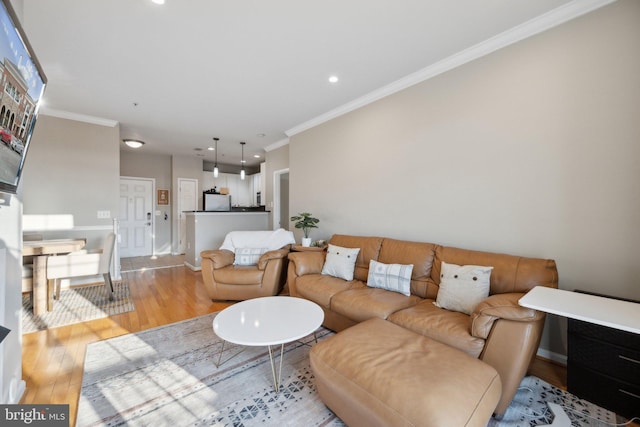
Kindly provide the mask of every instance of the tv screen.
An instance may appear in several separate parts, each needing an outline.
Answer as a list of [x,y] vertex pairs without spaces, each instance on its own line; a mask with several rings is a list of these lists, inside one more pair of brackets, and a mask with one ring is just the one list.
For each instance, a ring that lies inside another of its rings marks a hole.
[[38,112],[38,108],[46,83],[46,78],[37,60],[14,12],[9,0],[1,0],[0,13],[0,191],[12,193],[16,192],[22,170]]

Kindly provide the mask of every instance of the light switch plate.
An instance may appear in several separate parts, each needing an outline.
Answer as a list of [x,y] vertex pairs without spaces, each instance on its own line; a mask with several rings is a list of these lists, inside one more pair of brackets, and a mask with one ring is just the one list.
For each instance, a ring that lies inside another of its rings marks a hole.
[[109,219],[110,217],[110,211],[108,210],[104,210],[100,211],[97,211],[97,218],[100,219]]

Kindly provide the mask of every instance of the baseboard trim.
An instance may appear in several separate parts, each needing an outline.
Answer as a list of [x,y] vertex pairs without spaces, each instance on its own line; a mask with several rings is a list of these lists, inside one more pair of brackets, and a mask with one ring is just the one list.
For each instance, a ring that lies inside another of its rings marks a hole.
[[183,264],[193,271],[201,271],[201,266],[194,266],[189,263],[186,260]]
[[565,366],[567,365],[567,356],[558,353],[543,349],[539,349],[537,352],[537,356],[551,361],[559,364]]

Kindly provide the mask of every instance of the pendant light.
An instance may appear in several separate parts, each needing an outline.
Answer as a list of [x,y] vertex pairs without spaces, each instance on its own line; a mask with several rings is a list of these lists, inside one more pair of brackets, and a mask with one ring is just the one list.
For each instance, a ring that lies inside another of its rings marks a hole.
[[213,171],[213,174],[214,178],[217,178],[219,174],[219,171],[217,163],[218,157],[218,144],[219,138],[215,137],[213,139],[215,142],[215,163]]
[[241,181],[245,179],[245,173],[244,162],[245,164],[244,157],[244,145],[247,143],[243,142],[240,142],[242,149],[242,158],[241,162],[242,166],[240,174]]

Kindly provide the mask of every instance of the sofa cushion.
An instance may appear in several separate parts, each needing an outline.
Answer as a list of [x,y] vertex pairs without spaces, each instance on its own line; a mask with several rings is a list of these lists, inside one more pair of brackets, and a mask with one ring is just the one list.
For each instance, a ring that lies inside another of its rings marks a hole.
[[412,296],[407,296],[397,293],[375,288],[370,288],[362,283],[361,286],[355,286],[348,290],[335,294],[331,300],[331,310],[352,320],[359,322],[373,318],[377,318],[386,319],[390,314],[414,305],[421,301],[420,297]]
[[520,292],[527,292],[536,286],[545,286],[557,288],[558,284],[558,275],[556,265],[554,260],[521,257],[517,256],[439,246],[436,249],[436,255],[431,273],[431,277],[436,284],[440,284],[440,266],[442,261],[460,265],[471,264],[493,266],[491,277],[490,295],[501,293]]
[[413,266],[411,285],[411,293],[424,298],[435,298],[438,288],[430,277],[432,267],[435,255],[435,251],[436,245],[429,243],[404,241],[386,238],[383,241],[377,261],[389,264],[412,264]]
[[371,259],[378,260],[378,256],[380,251],[383,240],[381,237],[366,237],[334,234],[329,243],[348,248],[360,248],[356,262],[354,273],[354,279],[364,282],[367,282],[369,262]]
[[339,278],[349,281],[353,280],[355,265],[358,253],[361,249],[357,248],[346,248],[331,244],[329,244],[324,264],[322,270],[322,274],[330,275]]
[[257,266],[237,266],[233,265],[218,269],[213,271],[213,275],[216,282],[224,284],[243,285],[258,285],[262,283],[264,272],[258,269]]
[[346,281],[330,276],[318,274],[310,274],[296,278],[296,287],[298,295],[314,302],[325,308],[329,308],[332,297],[338,293],[350,289],[355,286],[365,286],[360,281]]
[[441,265],[441,277],[440,287],[435,304],[441,308],[464,313],[468,315],[472,313],[473,309],[483,300],[488,297],[489,293],[491,271],[494,267],[488,267],[473,265],[460,266],[455,264],[450,264],[443,261]]
[[474,357],[479,357],[484,347],[485,340],[471,335],[470,331],[471,323],[470,316],[459,312],[454,312],[439,308],[433,305],[433,300],[424,300],[412,307],[398,311],[388,316],[387,320],[420,334],[459,349]]
[[409,297],[410,293],[411,276],[414,265],[392,264],[386,264],[371,260],[369,270],[367,282],[367,286],[371,287],[378,288],[400,293]]

